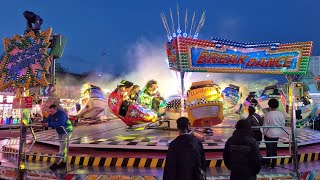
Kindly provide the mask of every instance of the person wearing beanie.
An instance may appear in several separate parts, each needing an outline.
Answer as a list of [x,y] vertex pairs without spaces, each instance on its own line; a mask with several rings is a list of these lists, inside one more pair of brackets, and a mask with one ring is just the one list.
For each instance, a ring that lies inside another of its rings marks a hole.
[[[280,126],[284,127],[285,125],[285,117],[282,112],[276,109],[279,107],[279,103],[277,99],[273,98],[268,101],[268,106],[269,104],[270,111],[265,114],[263,126]],[[280,128],[265,128],[263,129],[264,139],[266,141],[274,141],[270,143],[266,142],[266,153],[267,157],[272,157],[277,156],[277,142],[282,134],[284,134],[283,130]],[[268,167],[273,168],[276,166],[276,160],[275,158],[270,161],[270,159],[266,159],[263,164]]]
[[239,120],[236,125],[236,129],[231,137],[227,141],[223,152],[223,156],[224,162],[227,168],[231,171],[230,176],[230,180],[257,180],[257,175],[260,171],[261,167],[261,162],[262,158],[261,154],[257,140],[253,136],[251,130],[251,126],[248,120]]
[[206,164],[205,155],[202,143],[198,138],[191,134],[189,129],[190,125],[188,118],[184,117],[177,118],[177,127],[179,131],[179,136],[174,140],[170,143],[166,158],[164,169],[163,180],[206,180]]

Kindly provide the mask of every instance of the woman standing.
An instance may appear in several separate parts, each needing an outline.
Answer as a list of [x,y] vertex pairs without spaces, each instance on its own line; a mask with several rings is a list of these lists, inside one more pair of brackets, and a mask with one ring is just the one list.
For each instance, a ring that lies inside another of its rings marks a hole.
[[[254,112],[256,111],[254,107],[255,106],[249,106],[248,108],[249,114],[247,118],[247,119],[249,122],[251,126],[251,127],[258,126],[262,126],[263,124],[263,118],[259,115],[256,113]],[[255,138],[258,142],[262,141],[262,131],[261,133],[260,128],[251,128],[251,130]]]

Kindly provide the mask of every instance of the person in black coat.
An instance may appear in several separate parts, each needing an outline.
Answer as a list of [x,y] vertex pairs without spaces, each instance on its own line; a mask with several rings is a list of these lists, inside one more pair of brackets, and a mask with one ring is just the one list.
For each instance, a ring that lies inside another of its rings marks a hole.
[[170,143],[165,163],[163,179],[166,180],[206,180],[206,166],[205,155],[202,143],[200,140],[191,134],[189,134],[189,121],[187,117],[182,117],[177,120],[177,126],[179,130],[179,136],[175,140]]
[[[23,14],[27,21],[27,26],[26,33],[30,31],[31,30],[32,30],[36,33],[38,33],[41,28],[42,22],[43,24],[43,19],[38,15],[30,11],[24,11],[24,13]],[[34,27],[33,25],[34,23]]]
[[[247,118],[248,121],[251,126],[251,127],[258,126],[263,126],[263,118],[258,114],[254,112],[256,111],[254,106],[249,106],[248,108],[249,114]],[[262,136],[263,136],[261,131],[260,128],[251,128],[251,130],[255,139],[259,142],[262,141]]]
[[257,140],[253,136],[251,131],[251,127],[248,120],[239,120],[236,125],[236,129],[231,137],[227,140],[223,154],[224,162],[227,168],[231,170],[230,180],[256,180],[256,175],[260,172],[262,156],[259,148]]

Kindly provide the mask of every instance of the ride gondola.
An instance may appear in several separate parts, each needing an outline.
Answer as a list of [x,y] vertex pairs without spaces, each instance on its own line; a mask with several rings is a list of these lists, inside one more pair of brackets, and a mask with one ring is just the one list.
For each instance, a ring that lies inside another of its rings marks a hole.
[[130,102],[130,100],[125,97],[128,93],[127,90],[134,84],[132,83],[128,83],[128,81],[122,81],[122,85],[120,85],[109,95],[108,102],[109,107],[111,112],[116,116],[122,120],[126,125],[130,127],[136,125],[155,122],[157,119],[157,114],[153,111],[145,106],[144,106],[138,102]]

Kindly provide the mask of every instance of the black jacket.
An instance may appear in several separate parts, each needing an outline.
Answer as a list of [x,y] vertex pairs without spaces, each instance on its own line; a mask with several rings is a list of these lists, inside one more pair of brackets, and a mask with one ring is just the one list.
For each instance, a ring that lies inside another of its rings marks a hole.
[[224,162],[227,168],[231,170],[230,179],[233,180],[256,180],[256,174],[258,174],[261,168],[261,162],[262,158],[258,143],[252,134],[251,130],[235,130],[232,136],[228,140],[225,145],[225,150],[224,148],[223,156]]
[[163,179],[166,180],[206,180],[205,174],[206,170],[206,166],[205,155],[202,143],[199,139],[192,135],[185,134],[179,136],[173,141],[170,143],[169,148],[167,154],[164,170],[164,174]]

